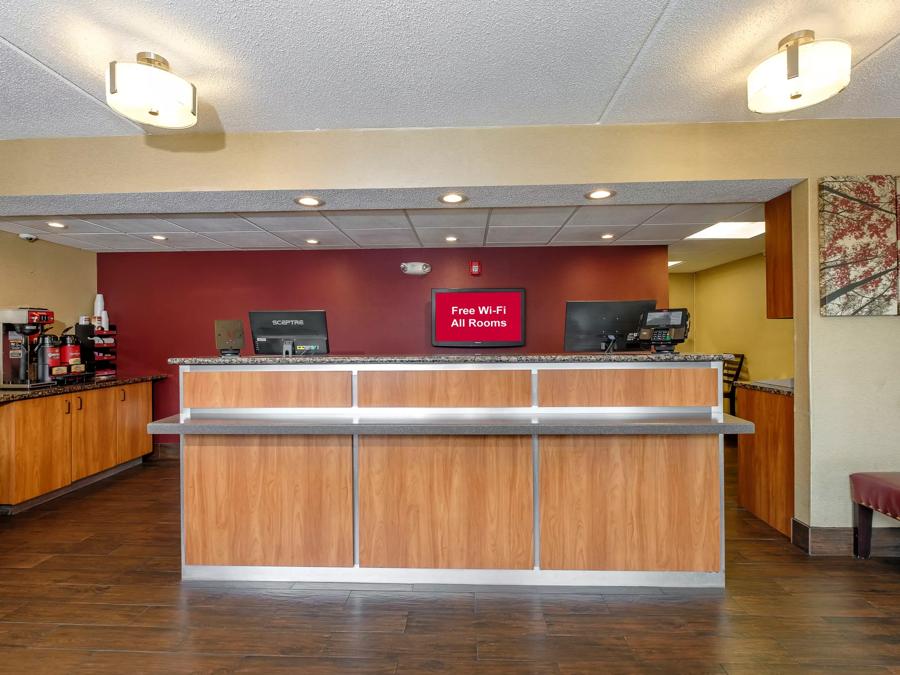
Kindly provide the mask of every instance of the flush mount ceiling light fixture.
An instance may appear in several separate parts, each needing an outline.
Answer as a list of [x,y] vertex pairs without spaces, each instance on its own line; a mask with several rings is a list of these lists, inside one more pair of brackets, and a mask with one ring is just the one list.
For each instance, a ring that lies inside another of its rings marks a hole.
[[451,235],[445,237],[445,241],[451,243],[457,242],[458,241],[458,237]]
[[757,236],[765,232],[765,221],[757,222],[719,222],[685,238],[687,239],[749,239]]
[[315,245],[319,244],[319,240],[310,238],[305,240],[307,244],[311,245]]
[[682,264],[683,261],[679,260],[674,260],[676,261],[668,261],[668,266],[669,268]]
[[52,221],[47,223],[48,226],[52,228],[60,229],[64,229],[68,226],[63,223],[57,222]]
[[304,206],[311,207],[316,207],[324,205],[324,200],[318,198],[313,196],[306,195],[299,197],[294,200],[297,204]]
[[614,234],[608,233],[603,233],[600,238],[604,240],[609,240],[614,238]]
[[465,194],[452,192],[443,195],[439,197],[439,201],[446,204],[459,204],[464,202],[468,200]]
[[610,197],[616,194],[615,191],[610,190],[606,189],[595,189],[585,194],[586,199],[596,200],[605,199]]
[[167,237],[163,235],[153,235],[150,237],[154,240],[159,241],[166,241]]
[[754,68],[747,79],[748,106],[751,111],[761,113],[781,113],[807,107],[821,102],[839,93],[849,84],[851,76],[851,48],[847,42],[835,39],[816,40],[813,30],[801,30],[786,36],[779,42],[778,51]]
[[138,52],[135,63],[110,62],[106,75],[106,102],[114,110],[132,121],[151,126],[173,129],[182,129],[194,126],[197,121],[197,92],[195,86],[171,72],[168,61],[160,55],[152,52]]

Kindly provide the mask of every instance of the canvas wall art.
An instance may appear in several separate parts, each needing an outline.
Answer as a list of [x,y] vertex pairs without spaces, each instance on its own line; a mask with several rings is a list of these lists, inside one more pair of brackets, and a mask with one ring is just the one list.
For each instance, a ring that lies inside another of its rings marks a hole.
[[897,316],[900,293],[900,269],[898,263],[898,176],[873,176],[838,176],[821,178],[819,182],[819,233],[820,311],[823,316]]

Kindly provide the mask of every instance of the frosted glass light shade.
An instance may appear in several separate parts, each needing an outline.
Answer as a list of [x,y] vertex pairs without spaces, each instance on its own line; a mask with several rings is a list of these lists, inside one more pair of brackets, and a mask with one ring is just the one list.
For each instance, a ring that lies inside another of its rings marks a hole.
[[106,101],[113,110],[138,123],[164,128],[179,129],[193,127],[197,122],[196,99],[196,89],[192,84],[172,73],[165,67],[140,62],[136,63],[110,62],[106,75]]
[[841,40],[827,39],[807,42],[798,46],[798,77],[788,78],[788,49],[782,49],[755,67],[747,79],[748,108],[752,111],[760,113],[778,113],[804,108],[821,102],[837,94],[849,84],[851,75],[851,49],[849,44]]

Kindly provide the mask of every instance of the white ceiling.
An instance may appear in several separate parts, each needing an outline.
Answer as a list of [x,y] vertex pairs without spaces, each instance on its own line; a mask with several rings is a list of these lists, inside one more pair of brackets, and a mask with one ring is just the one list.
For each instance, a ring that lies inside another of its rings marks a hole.
[[769,119],[748,112],[745,101],[745,77],[752,67],[775,50],[778,40],[791,31],[810,28],[820,36],[847,39],[853,47],[854,77],[848,89],[830,101],[783,117],[795,118],[895,117],[900,113],[900,38],[900,1],[896,0],[571,0],[443,1],[433,0],[206,0],[202,2],[118,0],[0,0],[0,139],[70,136],[113,136],[145,133],[140,127],[117,116],[104,105],[104,70],[110,60],[132,60],[136,51],[151,50],[167,56],[176,72],[197,84],[201,101],[199,132],[345,128],[728,121]]
[[[379,210],[141,215],[88,215],[65,217],[24,217],[0,219],[0,231],[35,234],[39,239],[83,249],[102,252],[154,251],[296,249],[417,248],[504,246],[589,246],[672,245],[685,264],[676,271],[693,271],[758,252],[762,236],[746,242],[682,241],[686,237],[718,221],[764,221],[763,205],[756,203],[719,203],[560,207]],[[48,222],[64,223],[65,229],[50,228]],[[167,237],[164,241],[153,240],[153,234]],[[446,242],[447,235],[457,237],[457,242]],[[613,234],[613,239],[601,239],[603,234]],[[319,240],[317,245],[307,243],[308,239]]]

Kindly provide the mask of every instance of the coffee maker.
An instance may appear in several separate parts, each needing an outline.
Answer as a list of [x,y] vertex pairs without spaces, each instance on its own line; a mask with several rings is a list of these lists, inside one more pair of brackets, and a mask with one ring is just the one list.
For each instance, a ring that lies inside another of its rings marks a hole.
[[39,349],[50,347],[41,345],[40,337],[54,322],[54,312],[41,308],[19,308],[15,309],[0,309],[0,389],[30,389],[54,385],[54,380],[46,368],[39,369]]

